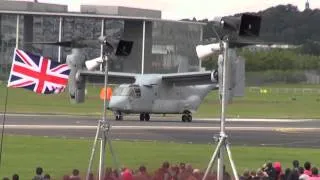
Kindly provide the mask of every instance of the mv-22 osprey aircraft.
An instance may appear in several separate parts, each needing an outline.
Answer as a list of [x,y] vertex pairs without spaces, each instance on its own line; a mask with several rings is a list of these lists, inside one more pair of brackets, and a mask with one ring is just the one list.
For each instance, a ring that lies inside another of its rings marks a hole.
[[[108,109],[114,112],[115,116],[115,120],[123,120],[123,114],[140,114],[140,121],[150,121],[150,114],[182,114],[182,122],[192,122],[192,113],[196,111],[208,93],[213,90],[217,89],[221,86],[222,70],[223,55],[220,54],[218,60],[218,70],[199,72],[181,72],[166,74],[138,74],[107,71],[108,84],[118,84],[119,86],[113,91],[112,96],[108,104]],[[68,55],[66,60],[72,70],[69,76],[69,91],[71,99],[77,103],[84,103],[85,89],[85,81],[100,83],[104,82],[105,72],[96,70],[109,56],[105,55],[91,60],[85,60],[81,54],[81,50],[78,48],[88,47],[85,41],[71,41],[65,42],[50,43],[54,45],[73,47],[72,54]],[[229,99],[233,96],[243,96],[244,92],[244,60],[237,56],[234,48],[243,45],[253,44],[250,42],[230,43],[230,48],[227,53],[232,64],[231,69],[227,72],[232,76],[232,80],[228,84]],[[223,28],[228,29],[232,28],[237,29],[239,34],[247,34],[257,30],[256,27],[260,28],[260,19],[252,15],[244,15],[236,18],[223,18]],[[98,41],[102,43],[108,55],[125,56],[131,53],[132,42],[121,40],[116,43],[110,43],[105,37]],[[196,51],[200,60],[214,52],[220,52],[221,48],[221,42],[197,46]]]
[[[192,122],[192,113],[196,111],[208,93],[219,88],[219,78],[223,75],[218,70],[199,72],[187,72],[163,74],[139,74],[116,72],[108,72],[108,83],[113,84],[120,84],[113,92],[107,108],[115,113],[115,120],[122,120],[124,114],[140,114],[140,121],[150,121],[150,114],[182,114],[181,120],[184,122]],[[76,77],[76,81],[83,81],[87,79],[92,82],[103,82],[104,72],[98,71],[91,71],[89,67],[87,70],[78,70]],[[234,52],[233,57],[239,68],[236,70],[237,84],[233,87],[235,92],[239,93],[243,92],[244,84],[244,62],[241,58],[237,58]],[[222,63],[222,57],[221,55],[218,61]],[[90,65],[90,61],[86,62],[88,68]],[[76,91],[82,91],[78,87]],[[241,77],[243,81],[240,81]]]

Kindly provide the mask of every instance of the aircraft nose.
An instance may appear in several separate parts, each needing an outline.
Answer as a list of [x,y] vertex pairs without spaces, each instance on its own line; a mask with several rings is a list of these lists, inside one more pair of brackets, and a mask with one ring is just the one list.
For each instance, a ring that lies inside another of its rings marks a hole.
[[109,103],[109,107],[108,108],[112,110],[130,110],[131,108],[131,106],[129,102],[128,97],[122,96],[112,96]]

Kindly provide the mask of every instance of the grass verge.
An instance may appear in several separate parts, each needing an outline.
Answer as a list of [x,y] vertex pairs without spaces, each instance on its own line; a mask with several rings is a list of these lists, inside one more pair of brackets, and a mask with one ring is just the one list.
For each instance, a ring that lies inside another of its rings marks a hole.
[[[320,112],[318,108],[320,104],[320,86],[316,85],[292,85],[272,85],[264,87],[252,88],[247,88],[244,97],[235,97],[230,105],[228,105],[227,111],[228,117],[253,118],[311,118],[320,119]],[[7,110],[10,113],[32,113],[39,114],[43,113],[52,114],[70,114],[81,115],[100,116],[103,109],[102,102],[99,98],[100,86],[89,86],[88,89],[85,103],[79,104],[72,104],[69,102],[69,98],[66,92],[58,95],[39,95],[23,89],[19,89],[9,88]],[[193,115],[196,117],[210,117],[214,118],[220,116],[220,105],[217,93],[217,91],[213,91],[206,97],[196,113]],[[2,83],[0,87],[0,111],[4,109],[6,90]],[[266,93],[261,93],[260,88],[267,90]]]
[[[84,174],[86,170],[91,149],[92,143],[92,139],[69,139],[21,136],[5,136],[1,168],[0,173],[1,176],[10,176],[14,173],[18,173],[22,179],[32,178],[35,167],[42,166],[46,172],[52,175],[54,179],[59,179],[65,174],[69,174],[73,168],[78,168]],[[113,141],[113,147],[121,164],[131,168],[135,169],[142,164],[146,165],[150,171],[155,170],[163,161],[168,160],[171,164],[182,162],[189,162],[195,167],[205,169],[209,161],[214,150],[213,145],[203,144],[184,144],[160,142],[141,142],[119,141]],[[297,159],[302,163],[308,160],[315,166],[319,165],[320,160],[319,151],[316,149],[311,149],[258,147],[235,146],[231,148],[234,160],[236,164],[238,172],[241,173],[245,169],[250,169],[255,170],[267,161],[280,161],[286,167],[291,167],[292,160]],[[112,165],[110,153],[108,153],[106,158],[107,166]],[[94,168],[97,169],[98,160],[97,153],[94,164]]]

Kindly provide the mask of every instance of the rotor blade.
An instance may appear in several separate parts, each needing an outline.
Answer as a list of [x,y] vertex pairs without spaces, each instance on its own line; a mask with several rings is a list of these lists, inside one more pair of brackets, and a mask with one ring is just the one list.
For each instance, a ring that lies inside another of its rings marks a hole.
[[72,41],[62,41],[60,42],[25,42],[25,44],[37,44],[48,45],[61,46],[68,47],[72,47],[71,44],[72,46]]
[[81,45],[87,47],[96,47],[102,44],[98,39],[96,40],[84,40],[76,41],[76,44],[80,46]]

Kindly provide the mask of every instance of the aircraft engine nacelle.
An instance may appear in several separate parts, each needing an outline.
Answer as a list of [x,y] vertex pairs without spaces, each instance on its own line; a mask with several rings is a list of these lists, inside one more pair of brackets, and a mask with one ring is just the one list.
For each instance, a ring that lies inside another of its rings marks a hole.
[[75,93],[74,100],[73,98],[74,103],[83,103],[85,100],[86,83],[86,81],[85,77],[81,76],[77,73],[75,78],[75,82],[76,86],[75,89]]
[[85,68],[85,58],[86,57],[81,54],[81,50],[77,49],[73,49],[71,54],[67,56],[66,61],[68,65],[70,68],[70,72],[68,81],[68,85],[70,100],[73,103],[80,103],[84,102],[85,94],[85,78],[83,77],[78,77],[77,72]]
[[[245,60],[241,57],[237,55],[235,50],[233,49],[229,49],[228,54],[229,58],[228,58],[230,65],[227,64],[228,69],[227,67],[226,73],[229,74],[226,76],[230,78],[226,80],[227,92],[226,99],[228,103],[231,103],[233,97],[239,97],[244,96],[245,88]],[[222,91],[223,75],[223,61],[224,59],[222,54],[220,54],[218,58],[218,70],[219,94],[221,95]]]
[[256,15],[250,14],[242,14],[241,16],[237,17],[223,17],[219,19],[219,22],[224,30],[228,32],[237,32],[235,33],[239,36],[246,37],[255,37],[259,36],[261,24],[261,17]]

